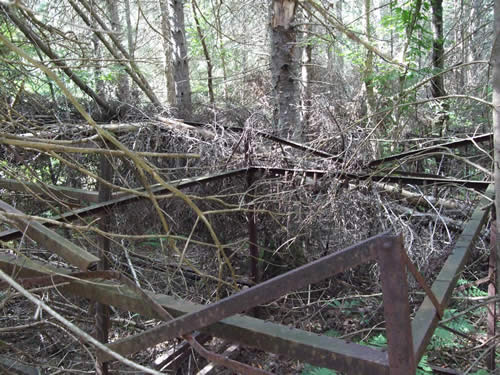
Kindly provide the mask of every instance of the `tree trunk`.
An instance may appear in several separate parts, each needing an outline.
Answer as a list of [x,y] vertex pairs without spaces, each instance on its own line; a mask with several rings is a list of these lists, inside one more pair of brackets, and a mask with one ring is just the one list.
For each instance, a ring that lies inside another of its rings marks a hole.
[[213,68],[210,56],[203,31],[202,31],[198,16],[198,12],[202,13],[201,12],[195,0],[192,0],[192,9],[197,31],[197,33],[201,43],[207,66],[207,82],[209,97],[210,104],[215,105],[215,100],[213,88]]
[[191,118],[192,112],[191,89],[190,84],[188,58],[185,32],[184,9],[184,2],[181,0],[170,0],[171,8],[171,27],[173,47],[173,65],[174,81],[176,97],[176,105],[179,116],[185,119]]
[[[223,4],[223,0],[219,0],[214,8],[214,17],[216,28],[216,37],[217,35],[216,45],[219,51],[219,54],[223,77],[223,97],[225,102],[228,103],[229,102],[228,93],[228,80],[227,65],[225,55],[225,47],[222,32],[223,28],[221,20],[221,11]],[[246,24],[242,25],[246,35],[248,29]],[[242,65],[242,71],[246,71],[245,70],[246,63]],[[244,12],[246,9],[244,7]]]
[[[305,21],[304,32],[302,37],[303,41],[301,68],[301,81],[302,85],[301,100],[301,107],[300,124],[298,128],[299,134],[298,138],[302,141],[304,141],[310,127],[310,117],[312,101],[312,93],[311,82],[313,81],[312,56],[313,45],[308,40],[309,37],[312,30],[312,24],[313,20],[310,12],[305,12]],[[303,5],[309,10],[310,6],[308,3]]]
[[[366,54],[365,65],[363,72],[363,80],[366,92],[366,105],[368,122],[367,126],[371,129],[379,126],[377,119],[375,115],[376,109],[376,98],[373,83],[373,63],[374,55],[371,50],[367,50]],[[372,43],[371,11],[371,0],[364,0],[365,14],[365,32],[369,43]],[[370,141],[372,148],[373,156],[376,160],[379,156],[377,140],[373,139]],[[372,138],[376,138],[377,131],[370,132]]]
[[10,9],[10,7],[4,7],[5,12],[13,23],[17,26],[26,37],[35,47],[43,51],[53,62],[57,66],[84,92],[94,100],[105,113],[110,113],[112,110],[110,105],[101,97],[84,82],[79,77],[73,70],[68,67],[64,61],[55,53],[51,49],[39,36]]
[[[115,33],[117,39],[121,44],[122,34],[122,30],[120,18],[119,13],[119,2],[116,0],[106,0],[106,4],[108,9],[110,21],[111,21],[111,28]],[[125,104],[129,102],[130,94],[130,87],[127,74],[121,68],[117,77],[117,89],[115,93],[118,100],[121,104]]]
[[[444,44],[443,21],[443,0],[431,0],[432,12],[432,28],[433,32],[432,55],[434,74],[442,72],[444,68]],[[440,106],[434,125],[433,133],[437,133],[441,136],[445,135],[448,117],[448,111],[449,107],[446,101],[437,100]],[[442,97],[447,95],[444,86],[444,82],[443,75],[439,74],[432,78],[431,83],[431,92],[433,97],[436,98]]]
[[[139,67],[131,57],[127,51],[122,45],[114,33],[110,31],[107,25],[92,7],[86,0],[77,0],[89,13],[93,20],[91,21],[83,11],[79,8],[74,0],[68,0],[69,3],[87,25],[93,29],[95,34],[110,53],[120,64],[133,80],[156,107],[161,107],[162,105],[150,86],[148,81],[142,73]],[[99,31],[95,28],[94,21],[95,21],[104,32]],[[105,33],[113,43],[108,42],[104,35]]]
[[128,0],[124,0],[125,14],[126,23],[127,27],[127,36],[128,52],[131,58],[134,58],[135,50],[134,36],[135,34],[132,25],[131,18],[130,1]]
[[173,65],[172,58],[173,54],[171,38],[171,32],[170,21],[169,8],[167,0],[158,0],[161,16],[161,29],[163,40],[164,66],[164,71],[165,85],[167,89],[167,101],[170,106],[175,106],[176,100],[174,79],[173,72]]
[[274,126],[279,136],[285,136],[296,131],[297,119],[296,86],[294,74],[294,49],[296,42],[296,31],[293,23],[295,16],[298,0],[273,0],[271,12],[271,68],[273,87],[273,94],[275,102],[273,116]]
[[[496,196],[495,200],[496,210],[496,214],[497,234],[500,233],[500,0],[495,0],[494,7],[494,30],[493,46],[491,56],[491,64],[493,77],[492,80],[492,87],[493,93],[492,97],[493,107],[494,155],[495,163],[495,184]],[[496,235],[496,290],[498,295],[500,289],[500,235]]]

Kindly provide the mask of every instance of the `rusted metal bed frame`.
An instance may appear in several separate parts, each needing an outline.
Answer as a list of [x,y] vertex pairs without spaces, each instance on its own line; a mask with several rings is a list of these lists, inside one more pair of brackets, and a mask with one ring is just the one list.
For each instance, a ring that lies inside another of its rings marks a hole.
[[[387,233],[379,235],[272,279],[207,306],[198,306],[175,300],[171,297],[158,295],[153,297],[178,318],[144,333],[112,343],[108,346],[124,354],[133,352],[145,342],[152,343],[151,337],[157,337],[156,341],[160,342],[194,330],[198,330],[233,341],[283,355],[313,364],[355,374],[414,374],[416,367],[438,323],[440,313],[447,305],[454,287],[471,249],[486,219],[493,190],[491,186],[478,205],[433,285],[431,295],[427,296],[411,322],[407,291],[404,251],[401,238]],[[299,289],[350,268],[366,262],[377,262],[380,267],[388,344],[387,351],[363,346],[337,339],[313,334],[238,314],[260,304],[271,301],[293,290]],[[133,292],[111,282],[104,282],[97,285],[82,281],[69,281],[69,285],[61,287],[62,291],[112,305],[122,309],[139,313],[144,316],[155,317],[155,313]],[[18,272],[18,277],[23,278],[46,274],[36,262],[24,262],[18,258],[1,256],[0,267],[7,272]]]

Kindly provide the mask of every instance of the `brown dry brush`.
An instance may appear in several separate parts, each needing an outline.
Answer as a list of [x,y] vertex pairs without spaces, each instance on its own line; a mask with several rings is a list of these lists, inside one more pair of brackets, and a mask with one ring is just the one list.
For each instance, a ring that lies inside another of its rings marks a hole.
[[[167,181],[213,173],[253,165],[281,167],[328,167],[329,175],[315,182],[298,174],[285,179],[261,175],[250,188],[242,176],[192,187],[187,192],[202,211],[213,211],[209,219],[226,250],[243,285],[248,282],[249,258],[245,210],[254,209],[257,216],[259,263],[262,278],[269,278],[381,232],[390,229],[403,234],[408,252],[423,274],[430,277],[451,248],[458,228],[449,228],[444,216],[462,221],[463,216],[440,207],[426,210],[416,207],[369,184],[338,179],[338,171],[356,169],[356,164],[329,163],[288,148],[283,148],[256,136],[251,130],[267,128],[263,116],[255,113],[234,121],[248,128],[244,134],[231,133],[217,123],[210,128],[215,137],[207,141],[194,131],[165,129],[159,122],[143,120],[139,129],[117,135],[120,142],[132,151],[199,153],[203,156],[198,160],[179,160],[152,158],[148,160]],[[141,234],[160,235],[162,229],[155,210],[148,200],[117,208],[112,215],[114,223],[112,232],[129,235],[129,239],[112,237],[111,267],[127,275],[145,289],[161,293],[167,290],[178,296],[205,303],[213,301],[217,282],[202,275],[217,275],[220,265],[207,228],[197,222],[198,218],[179,198],[167,198],[160,203],[182,255],[175,253],[165,238],[137,238],[132,236]],[[370,328],[380,322],[379,300],[371,298],[366,301],[372,312],[372,319],[365,323],[347,322],[345,314],[338,312],[325,314],[330,299],[354,294],[379,292],[377,273],[375,267],[367,266],[339,276],[334,280],[312,287],[312,291],[299,291],[263,308],[264,317],[320,332],[333,328],[341,330]],[[27,181],[48,181],[91,190],[96,190],[96,180],[75,167],[97,173],[98,157],[90,155],[60,154],[67,164],[39,152],[1,146],[7,162],[0,169],[2,176]],[[20,345],[10,342],[16,348],[37,355],[46,342],[62,342],[40,362],[49,367],[90,369],[93,362],[86,356],[70,354],[77,351],[78,341],[69,341],[63,337],[64,327],[50,323],[39,334],[39,348],[26,342]],[[2,199],[15,204],[27,213],[41,215],[67,211],[70,207],[63,202],[48,202],[45,198],[2,190]],[[346,132],[338,131],[315,138],[314,146],[334,145],[328,151],[343,152],[348,156],[360,152],[361,133],[356,129]],[[62,299],[57,293],[47,292],[46,296],[56,309],[76,319],[89,330],[91,316],[81,313],[88,308],[83,301]],[[141,187],[135,165],[126,159],[112,157],[114,186]],[[3,317],[16,316],[16,324],[33,322],[30,310],[18,299],[11,299],[3,307]],[[26,239],[18,249],[36,259],[59,264],[60,260]],[[64,234],[85,248],[94,249],[97,242],[94,233],[63,230]],[[114,331],[113,336],[131,327],[146,327],[149,323],[113,310],[112,320],[126,319],[126,325]],[[76,142],[93,134],[75,130],[71,123],[63,127],[65,138]],[[33,129],[17,129],[14,125],[6,128],[22,134],[32,130],[34,134],[49,132],[54,127],[38,124]],[[322,119],[332,129],[340,129],[326,109]],[[455,188],[439,191],[440,196],[454,196],[461,192]],[[203,273],[198,274],[186,264],[180,264],[181,259],[187,259]],[[461,207],[469,207],[473,196],[465,194]],[[421,190],[426,196],[435,193],[428,187]],[[234,293],[231,288],[225,286],[222,295]],[[222,276],[229,281],[230,276],[226,267]],[[34,325],[25,332],[39,330]],[[13,336],[6,336],[5,342],[14,340]],[[184,249],[188,237],[192,242]]]
[[[189,193],[204,211],[240,208],[239,212],[215,214],[210,218],[223,243],[237,243],[231,246],[231,257],[243,277],[248,269],[248,256],[245,244],[246,237],[244,193],[248,194],[258,216],[259,247],[261,251],[261,269],[264,278],[268,278],[390,228],[403,233],[411,256],[423,272],[434,261],[441,258],[450,245],[446,229],[439,219],[405,215],[397,210],[402,205],[368,185],[347,183],[338,179],[333,172],[323,180],[310,181],[297,175],[287,180],[261,177],[249,192],[241,177],[192,188]],[[213,300],[212,292],[217,283],[189,273],[188,267],[177,268],[167,280],[163,275],[179,265],[167,243],[162,240],[135,240],[131,238],[123,241],[115,239],[111,255],[112,267],[132,276],[131,267],[135,269],[135,276],[140,285],[160,292],[168,288],[181,296],[205,302]],[[211,151],[219,146],[180,134],[160,132],[150,125],[133,134],[125,134],[120,138],[123,143],[137,151],[163,151],[167,152],[200,151],[206,157],[190,166],[179,167],[171,160],[155,160],[158,169],[168,176],[183,177],[193,176],[192,171],[217,172],[217,166],[210,163],[221,155],[232,156],[232,150],[225,139],[219,150]],[[340,315],[324,319],[321,314],[316,315],[320,325],[303,318],[322,308],[324,302],[343,293],[369,289],[377,291],[376,271],[370,278],[360,277],[364,272],[351,271],[339,277],[343,288],[327,283],[313,293],[313,298],[321,297],[316,305],[304,300],[303,293],[271,305],[265,311],[275,320],[282,320],[310,329],[323,330],[327,327],[346,328]],[[161,233],[161,228],[150,203],[140,202],[131,207],[119,208],[113,215],[115,222],[113,232],[134,235],[146,233]],[[176,234],[188,239],[197,217],[177,199],[166,199],[162,204]],[[190,259],[207,274],[218,274],[213,248],[192,244],[183,255]],[[131,164],[118,159],[112,159],[115,170],[114,184],[122,186],[139,186]],[[191,239],[206,243],[210,241],[208,233],[199,224]],[[90,248],[94,242],[92,234],[70,235],[74,240]],[[92,171],[97,159],[80,155],[78,163]],[[271,160],[277,163],[273,155],[262,152],[254,157],[254,162],[264,164]],[[232,165],[245,165],[244,156],[233,155]],[[92,187],[88,177],[80,176],[79,187]],[[26,200],[5,191],[3,199]],[[265,150],[267,146],[253,137],[254,147]],[[304,313],[303,317],[289,313],[298,308]],[[33,167],[29,173],[37,174],[41,167]],[[50,257],[41,257],[50,262],[56,260]],[[30,197],[27,202],[41,202]],[[431,238],[433,242],[431,250],[428,245]],[[125,254],[126,247],[131,263]],[[233,145],[239,141],[234,137]]]

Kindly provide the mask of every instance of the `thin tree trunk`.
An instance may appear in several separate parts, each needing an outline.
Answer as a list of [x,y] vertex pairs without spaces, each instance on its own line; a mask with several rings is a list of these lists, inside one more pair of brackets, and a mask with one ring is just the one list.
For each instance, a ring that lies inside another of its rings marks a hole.
[[43,51],[43,53],[49,57],[55,65],[59,67],[79,88],[93,99],[105,113],[112,113],[111,106],[101,97],[79,78],[77,74],[72,71],[64,62],[64,59],[59,58],[59,56],[50,49],[48,45],[41,40],[32,29],[13,13],[9,7],[3,7],[4,10],[10,19],[21,31],[33,45]]
[[[441,72],[444,68],[444,44],[443,21],[443,0],[431,0],[432,14],[433,44],[432,42],[432,57],[434,72],[434,74]],[[437,118],[434,123],[434,132],[438,133],[441,137],[446,134],[446,129],[448,117],[449,117],[448,112],[449,107],[447,102],[438,99],[438,103],[440,107]],[[442,97],[447,95],[445,89],[443,75],[439,74],[434,76],[431,81],[431,92],[433,97],[436,98]]]
[[[344,58],[341,49],[341,45],[340,40],[342,33],[336,29],[334,29],[335,34],[332,42],[327,45],[327,67],[328,75],[327,82],[338,87],[341,86],[343,89],[344,93],[346,93],[345,86],[342,82],[342,73],[344,70]],[[338,0],[335,5],[335,12],[337,20],[341,23],[343,22],[343,15],[342,6],[343,0]],[[331,11],[330,7],[327,9]],[[306,4],[311,5],[307,3],[303,3]]]
[[[312,17],[311,12],[305,12],[305,23],[303,37],[302,37],[304,46],[302,49],[301,74],[302,91],[301,100],[301,112],[299,130],[299,139],[304,141],[310,127],[310,114],[312,102],[312,92],[311,84],[313,71],[312,66],[312,52],[313,48],[312,43],[308,42],[308,39],[312,30]],[[304,4],[304,7],[310,8],[310,4]]]
[[[106,0],[106,4],[108,9],[110,21],[111,21],[111,29],[115,33],[115,37],[121,44],[122,32],[123,32],[119,13],[119,4],[117,0]],[[130,94],[130,87],[129,83],[128,78],[124,71],[120,69],[117,79],[117,84],[116,97],[120,103],[125,104],[129,102]]]
[[175,87],[176,97],[176,106],[179,112],[179,116],[189,120],[192,114],[191,88],[190,84],[188,58],[185,32],[184,9],[184,2],[181,0],[170,0],[171,8],[171,20],[172,18],[171,27],[173,46],[173,67]]
[[295,16],[297,5],[297,0],[273,0],[271,14],[271,69],[275,104],[273,116],[275,128],[280,136],[285,136],[296,131],[297,119],[296,84],[294,74],[294,49],[296,42],[296,31],[293,23]]
[[127,36],[128,52],[130,56],[132,59],[134,58],[135,50],[134,36],[134,32],[131,21],[130,0],[124,0],[125,14],[126,23],[127,27]]
[[[419,19],[422,5],[422,0],[416,0],[413,7],[409,24],[407,25],[406,32],[406,41],[400,57],[401,61],[405,61],[406,59],[408,49],[412,42],[414,32]],[[405,122],[401,120],[402,116],[402,112],[400,108],[396,108],[394,112],[394,122],[396,131],[394,132],[392,137],[394,141],[391,146],[391,152],[395,152],[395,149],[400,147],[399,142],[404,136],[404,135],[408,130],[405,126]],[[405,96],[404,91],[407,77],[408,69],[405,69],[399,76],[399,92],[397,102],[399,103],[403,102]],[[407,143],[403,143],[403,147],[405,147]]]
[[195,22],[198,36],[200,40],[205,58],[207,66],[207,81],[208,89],[210,104],[215,105],[215,100],[213,88],[213,68],[209,52],[207,46],[205,38],[202,31],[198,16],[198,12],[201,13],[195,0],[192,0],[192,7],[193,15]]
[[[494,31],[493,46],[491,56],[491,64],[493,76],[492,79],[492,85],[493,93],[492,97],[493,109],[494,152],[494,157],[495,161],[494,166],[496,199],[495,197],[497,234],[495,247],[496,251],[496,292],[499,293],[500,289],[500,235],[498,235],[500,232],[500,0],[495,0],[494,5]],[[500,311],[498,307],[496,311]]]
[[175,106],[176,100],[172,61],[173,52],[172,49],[170,19],[169,11],[168,0],[158,0],[161,16],[161,29],[163,40],[164,66],[164,71],[165,85],[167,89],[167,101],[170,106]]
[[[379,126],[377,119],[375,115],[376,109],[376,98],[373,83],[373,73],[374,75],[373,64],[374,55],[371,50],[367,50],[365,62],[365,66],[363,72],[363,80],[366,92],[366,101],[368,124],[367,123],[369,129]],[[371,11],[371,0],[364,0],[365,14],[365,32],[368,42],[372,43]],[[375,160],[379,157],[378,146],[377,140],[373,139],[370,142],[372,146],[373,156]],[[374,137],[377,131],[374,131],[371,137]]]
[[[92,8],[90,4],[85,0],[78,0],[91,15],[93,19],[97,22],[104,32],[108,35],[116,49],[112,47],[104,36],[102,32],[94,31],[103,44],[113,56],[116,59],[122,61],[124,57],[130,65],[130,68],[125,61],[122,64],[125,70],[155,106],[161,107],[161,103],[153,91],[147,80],[143,75],[134,60],[130,56],[125,48],[121,44],[114,33],[109,30],[106,24]],[[68,1],[82,19],[89,27],[93,27],[92,23],[88,18],[76,4],[74,0],[68,0]]]
[[[217,43],[217,47],[219,51],[219,55],[221,60],[221,65],[223,76],[223,96],[225,101],[228,102],[228,93],[227,66],[224,48],[225,50],[222,32],[222,28],[220,12],[223,4],[223,0],[219,0],[214,10],[215,21],[216,27]],[[247,27],[246,24],[242,26],[246,31]],[[244,72],[245,68],[245,63],[242,67]]]

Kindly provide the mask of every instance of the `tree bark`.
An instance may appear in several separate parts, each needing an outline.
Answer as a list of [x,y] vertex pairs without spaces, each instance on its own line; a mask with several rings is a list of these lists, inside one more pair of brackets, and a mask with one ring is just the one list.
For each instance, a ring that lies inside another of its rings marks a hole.
[[273,94],[275,102],[273,115],[274,125],[278,135],[285,137],[296,131],[297,119],[296,84],[294,74],[294,49],[296,42],[296,31],[294,21],[298,0],[273,0],[271,12],[271,68],[273,87]]
[[[119,4],[117,0],[106,0],[106,5],[108,9],[111,26],[112,31],[116,34],[115,37],[121,44],[122,34],[123,32],[119,12]],[[121,104],[125,104],[129,102],[130,96],[130,87],[129,83],[128,78],[124,71],[120,69],[117,76],[117,84],[116,97]]]
[[124,0],[125,16],[127,28],[127,38],[128,52],[131,58],[134,58],[135,51],[134,34],[135,34],[132,25],[131,18],[130,1],[128,0]]
[[167,89],[167,101],[170,106],[175,106],[176,100],[174,78],[173,73],[172,58],[173,54],[171,38],[170,15],[169,8],[167,0],[158,0],[161,16],[161,29],[163,40],[164,66],[164,71],[165,85]]
[[[106,24],[93,9],[91,5],[85,0],[78,0],[89,13],[90,13],[92,17],[102,29],[109,37],[116,48],[111,45],[104,36],[104,33],[97,31],[93,31],[116,60],[121,60],[126,59],[130,65],[129,67],[126,62],[121,63],[125,70],[155,106],[161,107],[161,104],[159,100],[156,96],[148,82],[141,72],[138,66],[121,44],[114,33],[109,30]],[[89,19],[76,4],[74,0],[68,0],[71,5],[81,18],[90,27],[95,27]]]
[[[311,12],[305,12],[305,21],[304,32],[302,38],[303,42],[301,68],[301,85],[302,89],[301,96],[301,104],[300,125],[298,126],[299,136],[300,141],[304,141],[310,126],[310,117],[312,101],[312,91],[311,84],[313,80],[312,57],[313,45],[308,40],[309,37],[312,30],[312,17]],[[304,4],[304,7],[310,8],[310,4]]]
[[[374,73],[373,66],[374,55],[371,50],[367,50],[366,54],[365,65],[363,72],[363,78],[366,94],[366,106],[368,122],[367,126],[371,129],[379,126],[377,119],[375,115],[376,109],[376,98],[373,83],[373,77]],[[364,0],[365,14],[365,32],[368,42],[372,43],[371,9],[371,0]],[[374,160],[375,159],[379,158],[378,143],[374,138],[370,141],[372,148]],[[371,137],[373,138],[379,132],[373,131]]]
[[[431,0],[432,14],[432,28],[433,32],[432,53],[432,59],[434,71],[434,74],[442,72],[444,69],[444,44],[443,21],[443,0]],[[448,113],[449,107],[447,102],[438,99],[438,103],[440,107],[438,111],[438,115],[434,123],[434,127],[433,132],[437,133],[441,136],[445,136],[448,117]],[[431,92],[433,97],[436,98],[442,97],[447,95],[444,85],[443,75],[439,74],[434,76],[431,81]]]
[[[494,147],[495,171],[495,186],[496,196],[495,200],[496,210],[496,216],[497,234],[500,232],[500,0],[495,0],[494,5],[494,30],[493,46],[491,56],[491,65],[493,74],[492,81],[492,85],[493,93],[492,97],[493,109]],[[496,251],[496,290],[498,294],[500,290],[500,236],[497,235],[495,247]],[[498,307],[496,311],[500,311]]]
[[170,0],[171,10],[171,27],[173,47],[173,65],[174,81],[176,97],[176,105],[179,116],[189,120],[192,114],[191,88],[190,83],[187,50],[185,31],[184,8],[184,2],[181,0]]
[[192,7],[193,15],[195,22],[198,36],[200,40],[205,58],[207,66],[207,83],[209,96],[210,104],[215,105],[215,100],[213,88],[213,68],[210,56],[203,31],[202,31],[198,16],[198,12],[201,13],[195,0],[192,0]]
[[52,51],[50,47],[39,38],[33,30],[11,11],[10,7],[2,7],[4,11],[10,19],[21,31],[34,46],[39,49],[52,60],[54,64],[60,68],[79,88],[93,99],[99,106],[103,110],[108,113],[112,111],[110,105],[87,85],[65,64],[63,59],[60,59],[58,55]]

